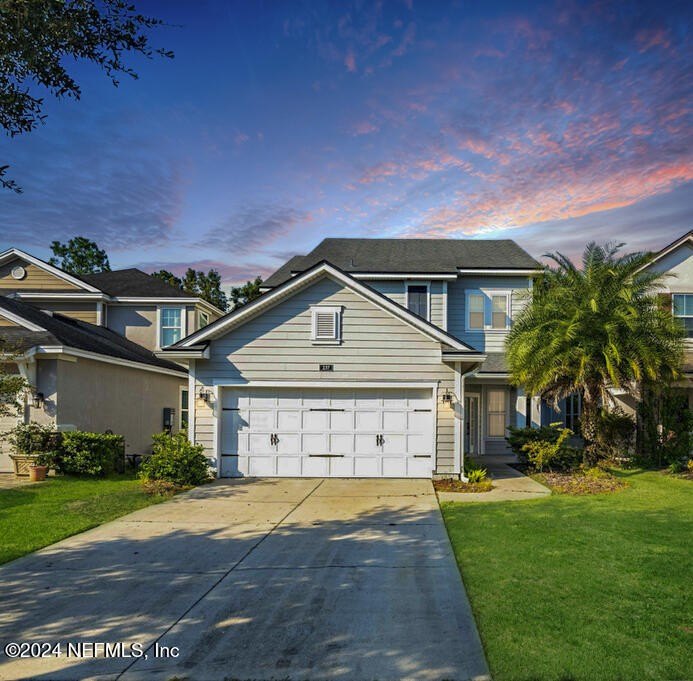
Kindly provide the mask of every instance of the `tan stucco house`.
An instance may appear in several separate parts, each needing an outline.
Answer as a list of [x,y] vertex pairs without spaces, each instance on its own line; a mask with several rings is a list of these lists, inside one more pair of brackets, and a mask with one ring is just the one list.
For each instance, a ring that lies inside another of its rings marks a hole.
[[[19,420],[53,424],[60,430],[80,429],[98,432],[109,430],[125,436],[126,453],[147,453],[151,448],[151,435],[167,427],[176,430],[187,425],[188,403],[188,369],[173,360],[158,358],[155,353],[219,318],[223,313],[203,299],[191,296],[137,269],[130,269],[76,277],[17,248],[0,253],[0,337],[3,341],[4,371],[21,373],[33,388],[24,398],[24,409],[18,417],[0,417],[0,432],[7,431]],[[12,468],[7,443],[0,443],[0,472],[10,472]]]
[[525,303],[540,264],[511,240],[373,239],[326,239],[307,255],[294,257],[264,282],[264,295],[167,349],[158,356],[189,363],[191,404],[190,433],[195,442],[203,443],[221,476],[302,476],[425,477],[460,474],[463,456],[506,452],[506,425],[539,423],[542,405],[509,385],[503,346],[513,318]]

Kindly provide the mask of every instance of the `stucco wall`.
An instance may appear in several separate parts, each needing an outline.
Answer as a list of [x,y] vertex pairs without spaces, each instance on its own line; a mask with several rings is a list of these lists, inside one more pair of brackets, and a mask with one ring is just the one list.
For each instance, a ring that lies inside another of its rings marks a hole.
[[[196,396],[202,385],[211,386],[216,381],[243,382],[256,380],[271,381],[286,381],[291,380],[332,382],[343,381],[363,382],[370,381],[440,383],[439,400],[445,389],[454,390],[454,369],[441,361],[440,344],[330,278],[325,278],[210,344],[210,360],[195,360]],[[343,343],[338,346],[313,345],[310,340],[311,328],[310,306],[316,304],[343,306],[342,333]],[[452,472],[454,463],[454,410],[441,402],[438,406],[438,418],[436,427],[438,472]],[[211,456],[214,448],[213,436],[214,420],[213,407],[196,399],[195,440],[205,445]],[[321,373],[318,366],[323,363],[334,365],[334,372]]]
[[176,424],[180,408],[179,399],[180,387],[186,385],[186,380],[162,374],[80,358],[76,362],[58,361],[58,394],[56,419],[59,427],[73,426],[78,429],[101,432],[109,429],[125,437],[127,453],[138,453],[151,451],[151,435],[162,431],[163,407],[172,407],[176,409]]
[[107,327],[130,340],[151,350],[156,349],[157,321],[157,309],[155,305],[144,306],[108,305],[106,313],[106,323]]

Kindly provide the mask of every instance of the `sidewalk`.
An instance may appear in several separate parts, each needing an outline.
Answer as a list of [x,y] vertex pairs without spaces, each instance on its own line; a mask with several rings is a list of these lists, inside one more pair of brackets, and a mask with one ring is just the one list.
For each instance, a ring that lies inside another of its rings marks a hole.
[[497,456],[487,455],[475,460],[479,465],[486,468],[494,486],[493,491],[480,493],[437,492],[440,502],[490,502],[523,500],[541,498],[552,494],[549,489],[513,468],[507,464],[516,462],[514,456]]

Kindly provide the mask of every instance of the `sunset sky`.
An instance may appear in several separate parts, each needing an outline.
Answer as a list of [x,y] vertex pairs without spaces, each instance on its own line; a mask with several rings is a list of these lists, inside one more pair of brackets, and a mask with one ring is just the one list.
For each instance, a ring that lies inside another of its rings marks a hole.
[[21,195],[0,191],[0,249],[14,245],[46,258],[50,241],[83,234],[107,249],[113,267],[137,266],[147,270],[216,267],[227,284],[274,271],[291,254],[307,252],[326,236],[512,237],[536,257],[556,248],[575,256],[587,240],[624,240],[631,249],[660,248],[693,226],[692,60],[689,30],[692,3],[478,2],[387,1],[383,2],[159,2],[135,0],[139,9],[171,24],[152,32],[153,45],[174,49],[175,59],[129,60],[141,78],[124,78],[117,89],[94,67],[76,64],[71,70],[84,89],[81,102],[47,100],[45,125],[33,133],[0,142],[0,165],[11,164],[10,174],[25,190]]

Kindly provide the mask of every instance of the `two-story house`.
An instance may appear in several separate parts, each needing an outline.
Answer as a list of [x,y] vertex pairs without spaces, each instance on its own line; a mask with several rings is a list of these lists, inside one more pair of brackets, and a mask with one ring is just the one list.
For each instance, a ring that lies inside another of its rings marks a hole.
[[[543,405],[509,385],[503,347],[512,319],[527,299],[540,264],[511,240],[375,239],[326,239],[307,255],[294,257],[265,281],[263,296],[180,341],[158,355],[189,362],[191,403],[190,432],[195,441],[203,443],[222,476],[302,476],[413,477],[460,474],[464,454],[505,453],[507,424],[539,424]],[[572,419],[575,404],[565,416]]]
[[[108,430],[124,435],[128,453],[145,453],[151,449],[151,435],[166,428],[173,430],[187,426],[188,404],[188,378],[186,369],[177,362],[157,357],[155,353],[219,318],[224,313],[203,299],[191,296],[135,268],[77,277],[18,249],[10,249],[0,254],[0,339],[5,371],[21,373],[31,386],[31,393],[26,395],[23,412],[18,416],[0,417],[0,433],[9,430],[18,420],[52,424],[61,430],[78,429],[100,432]],[[7,443],[0,442],[0,472],[12,471]]]

